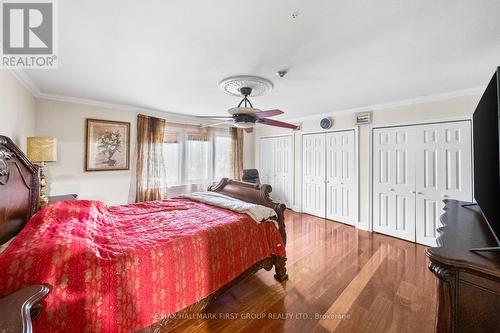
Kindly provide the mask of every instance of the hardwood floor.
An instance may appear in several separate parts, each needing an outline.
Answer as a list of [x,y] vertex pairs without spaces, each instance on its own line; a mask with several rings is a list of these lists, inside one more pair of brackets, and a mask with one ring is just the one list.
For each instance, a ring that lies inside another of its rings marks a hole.
[[343,224],[307,215],[286,211],[286,222],[288,240],[287,249],[289,281],[281,284],[274,280],[273,273],[263,270],[243,281],[220,297],[206,309],[205,316],[217,319],[195,319],[185,320],[177,325],[175,331],[184,332],[393,332],[433,332],[435,319],[436,299],[435,278],[428,270],[423,246],[378,234],[365,232]]

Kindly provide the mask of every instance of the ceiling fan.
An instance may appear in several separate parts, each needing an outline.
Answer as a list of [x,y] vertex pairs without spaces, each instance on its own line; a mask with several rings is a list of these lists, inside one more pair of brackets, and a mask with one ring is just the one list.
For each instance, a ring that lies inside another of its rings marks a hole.
[[255,124],[260,124],[285,128],[294,129],[298,129],[298,126],[280,121],[270,119],[268,118],[285,113],[282,111],[277,109],[262,111],[254,107],[248,98],[252,92],[252,88],[248,87],[243,87],[239,89],[244,97],[238,105],[238,106],[228,110],[230,116],[198,116],[199,118],[218,119],[229,119],[221,123],[211,124],[208,126],[213,126],[229,122],[232,122],[234,126],[245,130],[246,132],[251,133]]

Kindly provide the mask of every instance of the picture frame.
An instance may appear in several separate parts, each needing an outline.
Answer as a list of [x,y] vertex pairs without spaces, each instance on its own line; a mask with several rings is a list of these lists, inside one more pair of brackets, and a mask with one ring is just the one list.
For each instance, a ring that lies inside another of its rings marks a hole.
[[98,171],[107,171],[130,170],[130,122],[94,119],[86,119],[85,159],[85,172]]

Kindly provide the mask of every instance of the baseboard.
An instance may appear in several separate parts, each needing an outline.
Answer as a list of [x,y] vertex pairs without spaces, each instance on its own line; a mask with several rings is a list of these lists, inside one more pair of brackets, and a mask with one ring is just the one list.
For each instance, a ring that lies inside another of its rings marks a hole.
[[292,207],[287,207],[290,209],[295,212],[299,213],[303,213],[302,212],[300,208],[300,206],[290,206]]
[[356,226],[356,228],[361,230],[368,231],[372,231],[370,230],[369,229],[369,228],[367,224],[359,223],[357,223]]

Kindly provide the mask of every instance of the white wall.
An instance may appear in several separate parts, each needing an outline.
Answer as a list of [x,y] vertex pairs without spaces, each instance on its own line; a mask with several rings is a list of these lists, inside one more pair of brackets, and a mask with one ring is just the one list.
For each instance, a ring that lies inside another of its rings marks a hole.
[[[371,127],[395,124],[405,124],[415,122],[428,122],[453,119],[470,119],[480,98],[480,93],[465,96],[399,106],[377,109],[373,111],[373,126],[359,126],[359,132],[359,218],[358,227],[368,229],[369,216],[370,184],[370,139]],[[259,138],[263,136],[286,134],[294,134],[294,142],[295,173],[294,182],[294,200],[292,209],[301,211],[302,183],[302,134],[309,132],[322,132],[319,122],[322,116],[306,118],[302,122],[302,127],[300,131],[294,131],[267,126],[258,127],[255,136],[255,163],[258,167],[260,151]],[[352,112],[339,112],[328,115],[334,118],[335,124],[329,131],[346,129],[355,127],[355,118]]]
[[35,134],[35,99],[27,89],[20,84],[10,71],[4,69],[0,71],[0,134],[9,137],[24,151],[26,151],[26,138]]
[[101,200],[111,204],[119,204],[128,202],[131,178],[131,171],[84,172],[84,167],[86,118],[92,118],[131,122],[131,157],[135,148],[136,126],[136,113],[127,111],[108,109],[89,105],[37,99],[36,104],[36,133],[40,136],[52,136],[58,139],[58,161],[47,165],[47,172],[49,187],[47,192],[51,195],[58,195],[74,193],[78,195],[80,199],[88,199]]
[[[50,195],[75,193],[82,199],[101,200],[108,204],[121,204],[129,202],[130,185],[132,177],[136,138],[136,121],[137,113],[144,113],[164,118],[168,121],[182,123],[200,123],[193,118],[173,115],[165,113],[143,112],[139,110],[125,110],[84,104],[43,99],[36,99],[36,134],[42,136],[52,136],[58,139],[58,162],[48,164],[47,171]],[[131,170],[125,171],[84,172],[85,139],[85,118],[92,118],[131,122]],[[245,135],[244,156],[244,168],[252,166],[254,162],[253,135]]]

